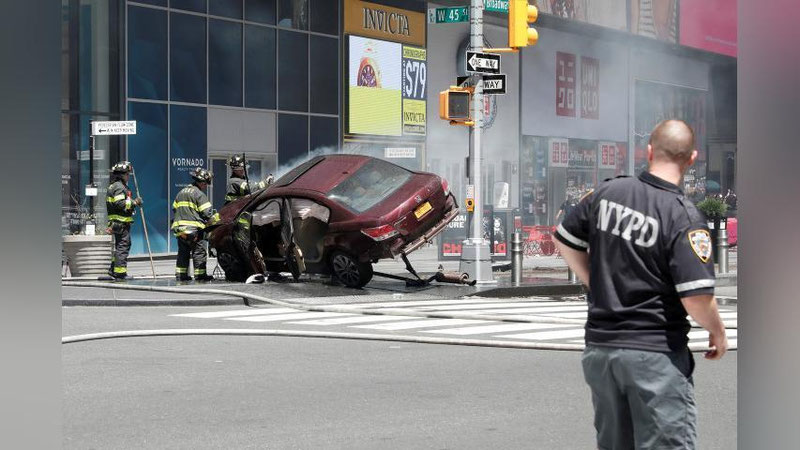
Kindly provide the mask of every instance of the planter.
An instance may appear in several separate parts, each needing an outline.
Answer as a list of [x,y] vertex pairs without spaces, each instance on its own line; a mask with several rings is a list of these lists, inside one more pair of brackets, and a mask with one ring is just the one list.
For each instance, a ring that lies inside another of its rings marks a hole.
[[107,275],[111,263],[112,251],[112,235],[96,235],[92,236],[82,235],[66,235],[62,237],[64,254],[67,258],[71,276],[75,277]]

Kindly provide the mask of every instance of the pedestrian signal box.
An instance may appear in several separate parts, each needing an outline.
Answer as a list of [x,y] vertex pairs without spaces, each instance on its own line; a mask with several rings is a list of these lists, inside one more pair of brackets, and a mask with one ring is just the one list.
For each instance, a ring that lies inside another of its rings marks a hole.
[[471,89],[465,88],[451,87],[450,89],[440,92],[439,97],[439,114],[441,119],[448,120],[452,122],[472,122],[470,110],[471,96],[472,98]]

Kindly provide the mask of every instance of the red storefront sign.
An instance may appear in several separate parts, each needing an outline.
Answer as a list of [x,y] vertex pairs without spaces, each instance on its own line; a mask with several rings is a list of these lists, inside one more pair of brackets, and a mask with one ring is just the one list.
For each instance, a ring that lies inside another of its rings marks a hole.
[[560,116],[576,117],[575,109],[576,93],[576,55],[570,53],[556,52],[556,113]]
[[567,139],[557,138],[550,139],[549,152],[549,167],[568,167],[569,163],[569,142]]
[[594,119],[599,119],[599,60],[591,57],[581,56],[581,118]]
[[616,169],[617,163],[617,148],[615,142],[600,142],[598,145],[599,149],[600,157],[599,169]]

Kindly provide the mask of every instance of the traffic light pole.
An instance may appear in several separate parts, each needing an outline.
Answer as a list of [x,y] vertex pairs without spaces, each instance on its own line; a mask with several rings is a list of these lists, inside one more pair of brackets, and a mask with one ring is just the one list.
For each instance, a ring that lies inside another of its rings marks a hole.
[[[479,283],[490,283],[494,282],[491,265],[490,243],[483,236],[483,207],[481,175],[481,146],[482,130],[484,122],[484,104],[483,83],[479,74],[472,74],[474,90],[472,100],[472,105],[474,125],[470,127],[470,183],[474,188],[474,211],[471,218],[470,234],[462,245],[462,252],[460,262],[460,272],[467,273],[470,279],[475,280]],[[484,39],[483,32],[483,0],[471,0],[470,13],[470,43],[471,51],[482,52]]]

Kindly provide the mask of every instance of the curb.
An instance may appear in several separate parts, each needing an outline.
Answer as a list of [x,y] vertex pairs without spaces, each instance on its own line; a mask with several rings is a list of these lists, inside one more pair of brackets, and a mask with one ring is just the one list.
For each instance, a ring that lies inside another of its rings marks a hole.
[[62,307],[94,306],[99,307],[118,307],[157,306],[189,307],[210,306],[248,306],[244,299],[230,298],[206,299],[131,299],[124,300],[116,299],[99,299],[95,300],[79,299],[62,299]]

